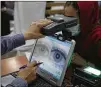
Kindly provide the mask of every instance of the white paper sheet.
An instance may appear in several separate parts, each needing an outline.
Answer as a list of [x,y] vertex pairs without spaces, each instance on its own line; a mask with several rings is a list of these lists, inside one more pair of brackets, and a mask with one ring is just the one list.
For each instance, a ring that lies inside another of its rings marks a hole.
[[11,75],[6,75],[8,76],[5,76],[1,78],[1,83],[3,87],[4,85],[4,87],[12,82],[12,81],[16,78]]

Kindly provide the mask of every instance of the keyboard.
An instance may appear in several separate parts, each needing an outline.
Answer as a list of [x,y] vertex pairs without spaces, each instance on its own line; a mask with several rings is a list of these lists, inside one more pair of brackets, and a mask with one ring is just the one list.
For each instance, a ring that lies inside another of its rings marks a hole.
[[[45,80],[43,79],[38,75],[36,80],[31,82],[28,86],[29,87],[57,87],[53,85],[52,85]],[[63,83],[61,87],[73,87],[73,86],[69,80],[65,78],[64,79]],[[17,75],[17,73],[12,73],[12,74],[15,78]],[[71,85],[70,86],[70,84],[71,84]]]
[[41,78],[39,77],[37,77],[37,79],[35,81],[31,82],[31,85],[30,83],[28,87],[55,87],[51,85],[47,82]]
[[[28,87],[57,87],[53,85],[52,85],[40,77],[36,77],[38,78],[30,84],[29,85]],[[61,87],[74,87],[71,85],[67,85],[71,83],[68,83],[67,79],[64,79],[63,83]]]

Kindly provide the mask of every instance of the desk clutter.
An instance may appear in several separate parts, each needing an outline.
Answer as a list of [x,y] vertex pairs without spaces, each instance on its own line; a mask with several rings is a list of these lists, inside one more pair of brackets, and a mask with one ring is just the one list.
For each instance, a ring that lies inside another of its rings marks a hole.
[[[56,87],[56,86],[49,84],[51,83],[45,82],[47,81],[43,79],[39,76],[38,75],[36,80],[31,82],[28,87]],[[9,84],[16,78],[17,74],[18,73],[12,73],[6,76],[2,77],[1,81],[2,83],[2,87],[4,87]],[[65,78],[64,79],[63,83],[61,87],[71,87],[74,86],[70,83],[69,79]],[[3,83],[3,81],[4,81],[4,82]]]
[[[74,65],[71,62],[71,65],[67,68],[65,76],[61,87],[101,87],[101,70],[99,70],[95,68],[89,67],[89,66],[85,68],[85,69],[80,66]],[[27,64],[28,62],[27,58],[23,56],[18,56],[20,57],[15,57],[7,59],[3,59],[1,62],[2,68],[1,66],[2,73],[1,71],[2,77],[1,79],[2,87],[4,87],[16,78],[18,69],[23,65]],[[37,78],[36,80],[31,82],[28,87],[57,87],[50,84],[50,83],[42,78],[38,75],[37,74]],[[16,60],[17,65],[16,67],[12,65],[16,62],[13,62]],[[84,70],[87,70],[85,71],[89,70],[90,72],[85,73]],[[10,69],[11,65],[14,68]],[[91,71],[92,69],[92,73]],[[80,68],[77,68],[78,67]]]
[[[101,75],[98,76],[100,77],[95,77],[91,75],[87,75],[89,74],[83,72],[81,67],[81,69],[79,68],[73,69],[74,71],[73,73],[71,67],[69,67],[69,70],[68,68],[65,76],[61,87],[101,87]],[[52,85],[47,81],[42,78],[38,75],[37,76],[36,80],[31,82],[28,86],[29,87],[57,87],[53,85]],[[8,83],[12,83],[10,82],[13,81],[17,76],[17,72],[13,72],[15,73],[12,73],[8,75],[2,77],[2,80],[1,79],[2,84],[3,86],[1,87],[5,87]],[[9,78],[11,81],[7,81]],[[3,81],[4,81],[6,82],[2,82]]]
[[[37,79],[30,84],[29,85],[28,87],[56,87],[58,86],[51,85],[51,84],[47,82],[43,79],[41,77],[37,77]],[[71,82],[67,79],[65,77],[63,83],[61,87],[72,87],[73,85],[69,83]]]

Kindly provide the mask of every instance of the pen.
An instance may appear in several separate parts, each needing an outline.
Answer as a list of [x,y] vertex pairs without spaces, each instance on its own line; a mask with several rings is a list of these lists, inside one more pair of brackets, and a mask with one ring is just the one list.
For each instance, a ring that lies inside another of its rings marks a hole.
[[[27,65],[28,64],[24,65],[18,69],[23,69],[27,67]],[[40,62],[35,65],[34,64],[34,68],[36,66],[38,66],[44,62]]]
[[35,65],[34,64],[34,68],[36,66],[38,66],[44,62],[40,62]]
[[23,69],[27,67],[27,63],[26,65],[21,66],[19,69]]

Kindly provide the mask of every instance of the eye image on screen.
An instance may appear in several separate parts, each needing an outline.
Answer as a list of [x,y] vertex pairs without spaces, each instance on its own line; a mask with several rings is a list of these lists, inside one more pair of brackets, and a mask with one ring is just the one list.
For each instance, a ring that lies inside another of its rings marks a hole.
[[51,37],[49,37],[45,36],[47,37],[38,40],[33,54],[32,59],[31,61],[35,60],[39,62],[43,62],[44,63],[40,65],[39,68],[40,69],[44,70],[51,74],[54,78],[58,80],[59,79],[60,79],[65,63],[67,57],[71,44],[69,44],[65,42],[60,41],[55,38]]
[[53,61],[56,67],[61,69],[65,67],[64,66],[66,59],[67,56],[65,52],[61,49],[54,47],[53,47],[51,51],[51,58]]
[[37,44],[35,48],[34,54],[36,54],[33,56],[48,56],[49,55],[49,51],[48,47],[43,44]]

